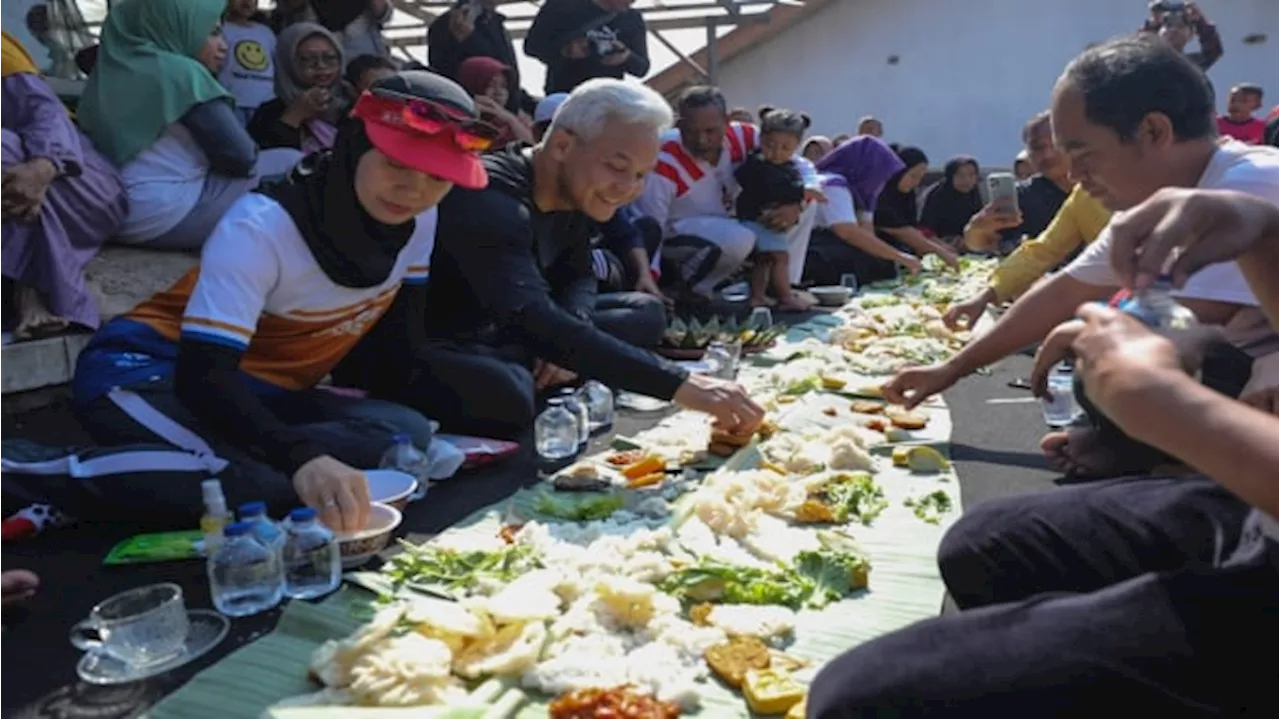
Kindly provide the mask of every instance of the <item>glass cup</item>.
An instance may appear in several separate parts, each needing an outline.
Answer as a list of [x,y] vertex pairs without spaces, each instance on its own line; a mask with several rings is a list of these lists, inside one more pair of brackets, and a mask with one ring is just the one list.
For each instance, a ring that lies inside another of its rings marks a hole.
[[189,629],[189,621],[181,587],[172,583],[162,583],[129,590],[112,596],[96,605],[87,619],[78,622],[71,630],[70,639],[72,644],[83,651],[105,653],[133,667],[142,667],[165,661],[179,655],[184,649]]
[[753,309],[749,317],[748,326],[758,330],[762,330],[771,328],[773,324],[773,317],[771,311],[768,307],[758,307]]
[[848,288],[856,294],[859,284],[856,274],[851,273],[841,274],[840,282],[841,286]]

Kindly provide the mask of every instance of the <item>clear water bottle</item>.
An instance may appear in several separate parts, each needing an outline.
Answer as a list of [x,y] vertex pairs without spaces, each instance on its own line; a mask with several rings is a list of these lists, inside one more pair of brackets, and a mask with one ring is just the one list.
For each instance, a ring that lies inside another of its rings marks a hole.
[[716,341],[709,344],[704,354],[703,360],[709,367],[709,374],[719,378],[732,380],[736,377],[737,367],[737,361],[735,354],[727,344],[723,342]]
[[1056,428],[1068,426],[1073,422],[1079,410],[1075,399],[1073,369],[1069,363],[1063,362],[1053,369],[1047,379],[1047,389],[1051,398],[1041,400],[1044,418],[1047,425]]
[[614,417],[614,394],[605,384],[595,380],[590,380],[583,385],[580,394],[588,408],[589,424],[589,429],[593,434],[607,431],[612,428]]
[[1166,276],[1162,276],[1148,288],[1135,292],[1133,296],[1121,303],[1119,309],[1135,317],[1154,330],[1163,334],[1169,334],[1194,328],[1198,322],[1193,312],[1174,299],[1172,281]]
[[415,501],[425,496],[429,487],[430,475],[430,462],[426,453],[416,447],[409,434],[396,434],[393,439],[394,443],[382,456],[379,463],[379,468],[396,470],[413,476],[417,482],[417,488],[411,496],[411,500]]
[[260,542],[254,535],[254,525],[248,522],[235,522],[224,527],[224,542],[208,560],[207,569],[213,604],[218,611],[227,616],[238,617],[253,615],[273,608],[280,602],[284,589],[284,579],[279,556]]
[[535,420],[535,443],[538,454],[543,460],[554,461],[569,459],[576,455],[579,447],[578,417],[565,408],[562,398],[556,397],[548,400],[548,406]]
[[281,527],[268,516],[265,503],[260,501],[242,504],[239,509],[240,520],[251,524],[254,536],[266,546],[279,555],[283,547],[285,535]]
[[590,424],[589,411],[585,403],[579,397],[575,390],[570,388],[564,388],[560,393],[564,408],[574,414],[577,424],[577,434],[578,450],[585,449],[588,443],[590,435]]
[[290,512],[288,529],[283,553],[285,572],[284,592],[291,598],[310,599],[325,595],[335,590],[340,584],[342,571],[340,547],[332,531],[317,521],[317,512],[311,508],[299,508]]

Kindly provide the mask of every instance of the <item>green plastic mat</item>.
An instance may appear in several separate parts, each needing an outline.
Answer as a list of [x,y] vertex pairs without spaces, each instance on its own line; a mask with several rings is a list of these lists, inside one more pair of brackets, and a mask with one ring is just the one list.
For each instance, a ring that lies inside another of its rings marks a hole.
[[[959,487],[954,473],[918,474],[892,466],[888,443],[872,450],[878,461],[877,483],[882,487],[890,505],[868,528],[853,524],[849,528],[871,558],[870,588],[822,610],[799,612],[794,643],[787,652],[822,664],[851,647],[939,613],[944,590],[934,557],[943,532],[961,513]],[[148,716],[160,719],[203,719],[210,716],[258,718],[273,702],[320,689],[308,681],[306,671],[311,651],[326,639],[344,637],[368,617],[367,604],[374,594],[350,586],[318,606],[297,601],[285,608],[278,629],[211,666],[152,709]],[[787,407],[783,415],[789,426],[828,427],[851,421],[850,398],[837,392],[813,391]],[[524,491],[507,500],[464,519],[447,532],[497,532],[508,512],[534,517],[532,492]],[[712,680],[706,684],[700,717],[750,717],[742,696]],[[945,451],[952,423],[945,405],[936,400],[921,408],[931,418],[927,427],[914,433],[909,443],[931,444]],[[924,522],[903,502],[940,490],[947,494],[952,507],[936,525]],[[331,716],[392,716],[405,710],[296,709],[271,712],[278,719],[325,719]],[[546,697],[533,696],[514,713],[509,701],[501,709],[477,715],[489,719],[505,716],[546,717]],[[750,446],[726,461],[723,470],[756,466],[760,455]],[[838,409],[836,418],[823,413],[829,406]],[[820,329],[831,321],[823,317],[812,329]],[[375,585],[377,576],[355,575]],[[475,714],[448,714],[445,719]]]

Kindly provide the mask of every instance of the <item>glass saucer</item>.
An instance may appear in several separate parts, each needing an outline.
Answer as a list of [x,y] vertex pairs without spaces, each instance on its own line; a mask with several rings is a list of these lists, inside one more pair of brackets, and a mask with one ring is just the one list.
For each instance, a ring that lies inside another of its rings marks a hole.
[[143,680],[180,667],[200,657],[219,644],[228,632],[230,624],[228,619],[215,611],[202,609],[188,610],[189,631],[182,651],[169,659],[142,666],[134,666],[102,652],[89,652],[83,655],[76,667],[79,678],[86,683],[97,685],[117,685]]

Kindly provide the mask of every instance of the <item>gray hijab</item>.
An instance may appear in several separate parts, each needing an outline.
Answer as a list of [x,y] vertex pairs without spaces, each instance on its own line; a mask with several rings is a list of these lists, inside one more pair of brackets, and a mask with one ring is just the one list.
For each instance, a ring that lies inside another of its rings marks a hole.
[[341,78],[341,70],[345,65],[342,42],[335,34],[318,24],[307,22],[300,22],[288,26],[278,36],[275,54],[275,76],[274,80],[276,96],[287,107],[310,87],[301,83],[297,57],[298,45],[314,36],[322,36],[330,41],[338,57],[339,81],[330,88],[333,100],[329,108],[319,118],[336,125],[351,108],[354,93]]

